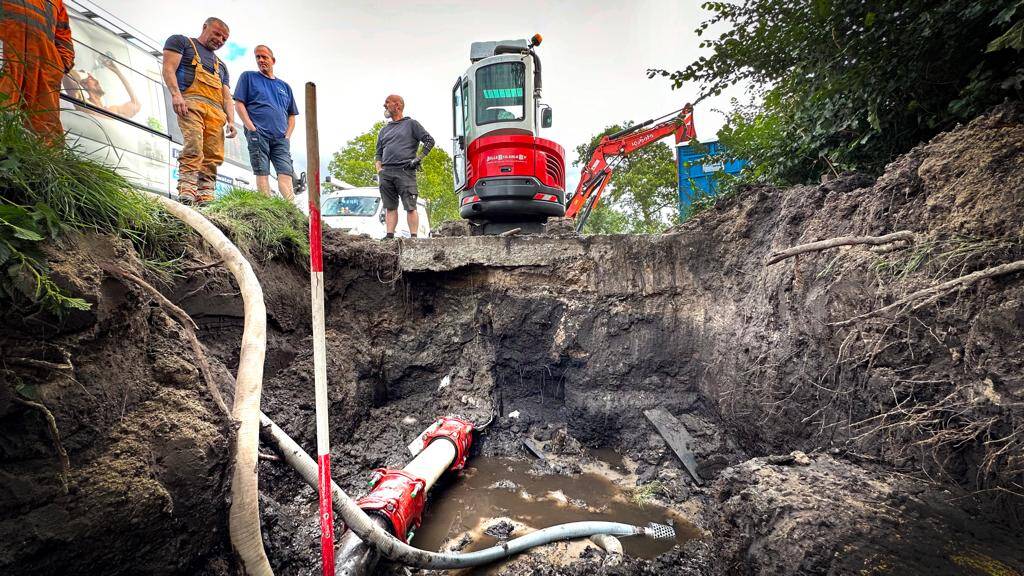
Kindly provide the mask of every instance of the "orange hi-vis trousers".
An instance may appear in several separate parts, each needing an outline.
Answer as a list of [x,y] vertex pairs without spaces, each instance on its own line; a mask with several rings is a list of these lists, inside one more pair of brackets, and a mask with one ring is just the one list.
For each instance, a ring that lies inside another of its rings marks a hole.
[[62,0],[0,0],[0,97],[6,105],[15,105],[27,112],[30,127],[42,136],[59,141],[63,134],[59,113],[60,109],[59,96],[61,77],[74,66],[74,53],[67,13]]

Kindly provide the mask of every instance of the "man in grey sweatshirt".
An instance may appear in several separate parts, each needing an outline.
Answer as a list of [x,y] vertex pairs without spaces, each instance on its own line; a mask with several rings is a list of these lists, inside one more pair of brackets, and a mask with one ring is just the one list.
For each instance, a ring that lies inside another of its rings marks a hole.
[[[385,116],[391,120],[381,130],[377,139],[375,159],[375,166],[379,176],[379,188],[385,210],[386,238],[393,238],[398,219],[397,207],[400,198],[406,212],[411,237],[417,237],[419,222],[417,207],[418,193],[416,179],[416,170],[420,167],[422,160],[434,146],[434,140],[416,120],[404,116],[404,101],[399,95],[389,95],[384,102]],[[421,142],[423,144],[422,153],[419,152]]]

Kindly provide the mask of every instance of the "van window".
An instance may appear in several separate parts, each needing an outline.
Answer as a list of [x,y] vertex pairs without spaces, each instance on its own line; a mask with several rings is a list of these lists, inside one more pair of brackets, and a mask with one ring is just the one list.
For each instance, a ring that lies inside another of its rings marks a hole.
[[347,196],[341,197],[330,198],[325,201],[320,214],[325,217],[330,216],[372,216],[376,214],[380,199],[379,197],[363,196]]

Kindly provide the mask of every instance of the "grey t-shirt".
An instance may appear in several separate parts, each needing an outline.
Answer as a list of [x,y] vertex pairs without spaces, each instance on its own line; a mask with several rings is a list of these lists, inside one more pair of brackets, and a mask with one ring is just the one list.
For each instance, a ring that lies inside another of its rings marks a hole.
[[384,167],[394,167],[403,166],[415,158],[420,144],[424,144],[422,156],[426,156],[436,143],[419,122],[409,117],[404,117],[400,120],[387,123],[381,130],[377,138],[375,160],[380,161]]

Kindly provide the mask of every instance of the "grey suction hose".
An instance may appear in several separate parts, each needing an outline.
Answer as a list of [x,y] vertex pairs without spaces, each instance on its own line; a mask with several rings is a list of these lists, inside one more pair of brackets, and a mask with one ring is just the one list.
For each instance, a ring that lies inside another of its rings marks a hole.
[[[600,534],[619,536],[642,535],[657,539],[674,538],[674,530],[668,526],[652,524],[642,527],[612,522],[591,521],[570,523],[543,529],[484,550],[464,554],[431,552],[418,549],[400,541],[379,525],[369,516],[332,480],[331,485],[334,507],[349,529],[361,539],[390,560],[418,568],[437,569],[450,569],[480,566],[540,545],[562,540],[582,538]],[[299,445],[265,415],[261,413],[261,426],[264,438],[275,444],[286,462],[311,486],[317,487],[317,464]]]

